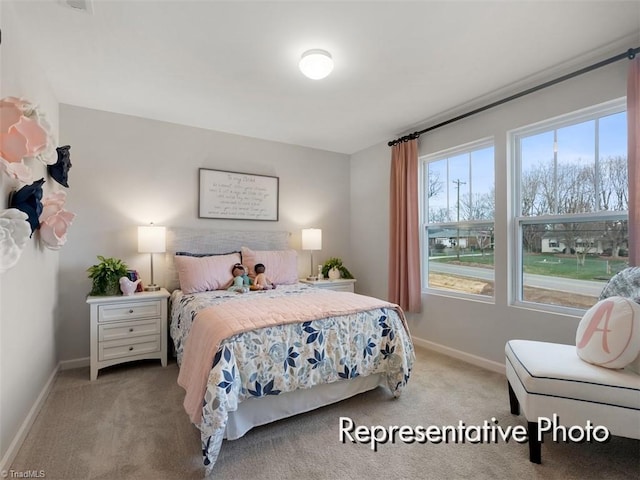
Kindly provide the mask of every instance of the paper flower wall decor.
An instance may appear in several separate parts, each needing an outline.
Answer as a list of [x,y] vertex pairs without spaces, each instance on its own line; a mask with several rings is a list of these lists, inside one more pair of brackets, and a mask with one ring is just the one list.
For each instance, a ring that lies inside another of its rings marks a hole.
[[32,174],[31,169],[22,162],[9,162],[4,159],[0,156],[0,171],[2,171],[10,178],[18,180],[23,183],[30,183],[32,180]]
[[0,100],[0,168],[9,176],[28,184],[31,180],[30,170],[23,163],[24,159],[36,158],[46,164],[54,164],[57,160],[55,148],[55,142],[51,134],[51,128],[44,115],[36,106],[23,99],[12,97],[7,97]]
[[26,243],[31,234],[31,230],[27,220],[27,215],[23,212],[13,208],[0,211],[0,274],[13,267],[18,261]]
[[57,162],[52,165],[48,165],[47,168],[49,175],[60,184],[68,188],[68,172],[72,165],[70,159],[70,145],[59,147],[56,148],[57,154]]
[[31,235],[40,226],[39,218],[43,210],[43,206],[41,202],[43,194],[42,185],[45,183],[43,178],[25,186],[11,195],[9,201],[9,206],[17,209],[27,214],[27,220],[31,227]]
[[66,234],[68,229],[76,215],[64,209],[63,207],[66,200],[66,192],[60,191],[47,195],[42,201],[43,209],[40,218],[40,238],[45,247],[54,250],[58,250],[65,244],[67,239]]

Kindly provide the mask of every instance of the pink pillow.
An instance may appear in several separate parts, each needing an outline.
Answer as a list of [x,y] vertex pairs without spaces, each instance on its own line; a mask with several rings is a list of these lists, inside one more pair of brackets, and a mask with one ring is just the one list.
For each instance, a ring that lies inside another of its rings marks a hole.
[[243,263],[249,270],[248,274],[252,279],[256,277],[255,264],[260,263],[264,264],[266,269],[265,274],[274,284],[294,284],[298,282],[297,258],[297,252],[293,250],[255,251],[243,246],[241,251]]
[[623,368],[635,360],[640,352],[640,306],[627,297],[613,296],[600,301],[588,310],[583,317],[578,326],[576,337],[577,354],[584,361],[604,367],[615,369]]
[[180,287],[183,292],[187,294],[227,288],[233,280],[232,271],[233,264],[240,263],[241,257],[237,252],[233,254],[199,257],[180,255],[175,256],[174,260],[179,279]]

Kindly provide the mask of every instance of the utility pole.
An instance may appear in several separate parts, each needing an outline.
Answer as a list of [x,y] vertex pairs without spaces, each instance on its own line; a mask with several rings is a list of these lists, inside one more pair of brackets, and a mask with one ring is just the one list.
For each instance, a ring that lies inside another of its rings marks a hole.
[[465,185],[467,182],[463,182],[459,179],[452,181],[452,183],[456,184],[457,192],[457,231],[456,252],[457,260],[460,261],[460,229],[459,225],[460,215],[460,185]]

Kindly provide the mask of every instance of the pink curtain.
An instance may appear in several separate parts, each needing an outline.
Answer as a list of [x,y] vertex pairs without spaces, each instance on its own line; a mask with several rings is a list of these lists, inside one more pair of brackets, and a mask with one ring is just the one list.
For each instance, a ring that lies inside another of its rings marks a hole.
[[418,191],[418,169],[417,138],[392,146],[390,193],[390,239],[389,262],[389,301],[400,305],[403,310],[410,312],[421,312],[421,302],[420,261],[419,238],[419,225],[418,210],[419,206]]
[[629,235],[628,239],[629,245],[629,266],[640,266],[640,143],[639,139],[640,119],[640,56],[636,57],[630,61],[628,76],[627,96],[628,140],[628,170],[629,192]]

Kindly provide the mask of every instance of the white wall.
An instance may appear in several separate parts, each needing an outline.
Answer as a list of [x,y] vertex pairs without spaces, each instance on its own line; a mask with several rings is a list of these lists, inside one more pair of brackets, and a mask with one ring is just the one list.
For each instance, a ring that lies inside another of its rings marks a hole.
[[357,285],[360,293],[386,299],[388,295],[389,221],[390,165],[390,148],[384,143],[369,148],[351,156],[351,183],[350,187],[351,227],[351,268],[357,273]]
[[[510,306],[506,295],[509,275],[507,233],[509,208],[508,173],[511,168],[507,155],[506,142],[508,130],[526,125],[626,95],[626,74],[629,63],[621,61],[609,66],[444,127],[422,136],[419,141],[419,155],[424,155],[490,136],[495,137],[496,202],[495,303],[486,303],[429,292],[422,295],[423,310],[421,314],[409,315],[412,332],[414,336],[447,348],[460,351],[495,362],[504,363],[504,344],[508,339],[521,338],[564,343],[574,343],[578,317],[546,313]],[[351,159],[351,171],[352,261],[359,272],[361,292],[387,298],[389,189],[390,149],[385,142],[353,155]]]
[[[55,368],[57,362],[55,346],[56,325],[54,320],[57,303],[57,282],[58,254],[40,247],[37,231],[28,243],[17,265],[0,276],[0,467],[4,467],[10,453],[10,447]],[[40,105],[41,110],[46,113],[57,137],[58,115],[58,103],[40,69],[34,62],[27,39],[28,29],[18,24],[11,3],[0,2],[0,25],[2,29],[2,43],[0,47],[0,98],[11,96],[23,97]],[[17,183],[0,173],[0,209],[7,209],[9,193],[20,187]],[[28,161],[28,165],[33,168],[35,180],[46,176],[46,167],[37,161]],[[55,188],[50,180],[44,186],[45,194]]]
[[[124,260],[149,281],[149,255],[137,254],[137,226],[150,223],[206,229],[290,231],[292,248],[300,249],[300,229],[311,226],[323,229],[323,250],[313,254],[316,265],[331,256],[339,256],[349,262],[349,157],[344,155],[134,117],[109,113],[61,104],[61,144],[71,144],[70,190],[67,205],[77,216],[69,231],[69,239],[60,255],[60,275],[59,316],[61,329],[57,344],[61,360],[84,358],[89,356],[89,311],[84,299],[91,286],[85,270],[96,262],[96,255],[114,256]],[[200,167],[275,176],[279,177],[279,222],[198,219],[198,171]],[[309,252],[299,252],[299,275],[308,275],[310,266]],[[156,283],[162,284],[164,259],[157,256],[154,265]]]

